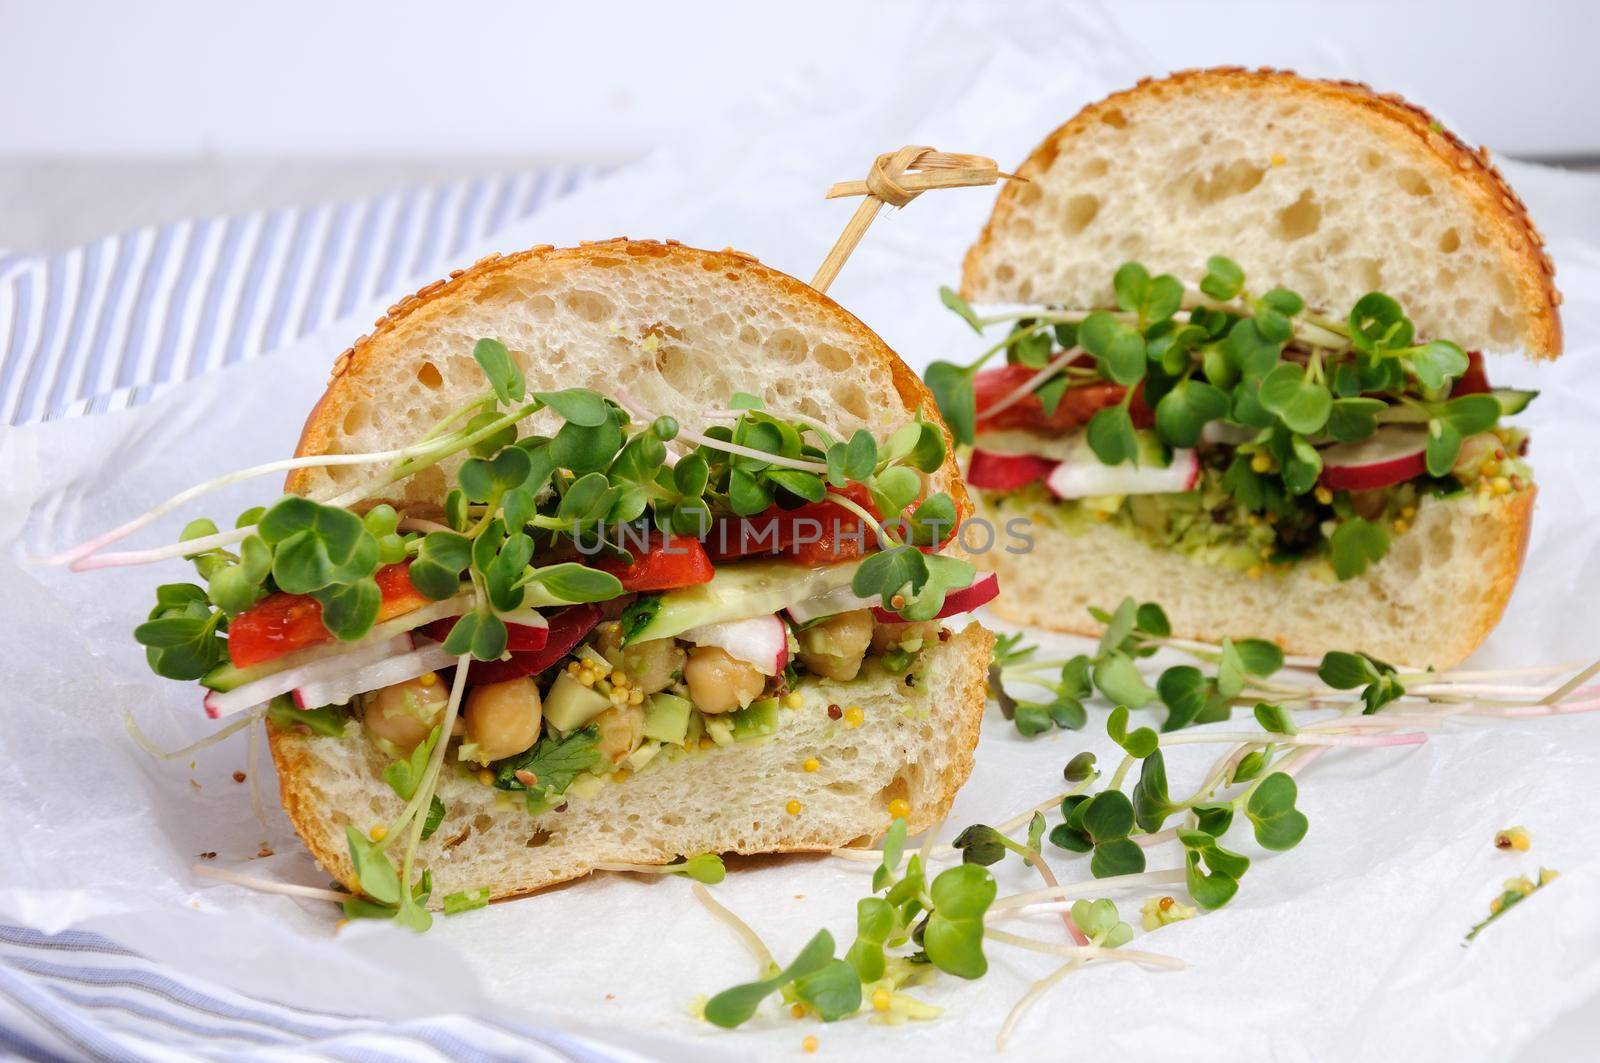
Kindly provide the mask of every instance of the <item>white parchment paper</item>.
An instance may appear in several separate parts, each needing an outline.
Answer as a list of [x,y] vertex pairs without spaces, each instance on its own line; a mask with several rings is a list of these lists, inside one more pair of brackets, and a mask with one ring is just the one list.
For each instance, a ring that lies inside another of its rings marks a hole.
[[[6,703],[0,715],[1,916],[49,929],[87,925],[174,964],[280,1000],[398,1017],[473,1009],[561,1024],[666,1058],[733,1059],[798,1053],[808,1033],[833,1057],[956,1059],[989,1052],[1003,1013],[1054,961],[992,945],[992,975],[974,984],[945,977],[923,994],[947,1010],[942,1020],[890,1029],[858,1019],[822,1028],[770,1010],[735,1035],[712,1030],[687,1016],[688,1001],[754,974],[752,959],[691,900],[686,883],[607,876],[449,920],[424,937],[369,923],[333,934],[336,910],[200,880],[189,871],[201,851],[256,875],[322,885],[276,805],[266,762],[252,768],[242,734],[190,762],[154,763],[128,741],[124,712],[170,748],[207,731],[195,691],[151,676],[130,636],[156,582],[180,578],[181,566],[74,576],[29,565],[25,556],[79,541],[198,479],[289,453],[333,356],[367,324],[359,319],[263,361],[176,388],[146,409],[4,431],[0,444],[0,592]],[[1229,908],[1139,940],[1191,964],[1174,975],[1110,966],[1074,974],[1031,1014],[1012,1042],[1013,1058],[1190,1058],[1511,1058],[1558,1022],[1566,1045],[1595,1036],[1600,984],[1600,831],[1591,808],[1600,761],[1600,718],[1579,717],[1446,733],[1417,748],[1333,753],[1304,773],[1300,794],[1312,830],[1297,851],[1258,858]],[[910,142],[991,154],[1009,165],[1080,105],[1145,73],[1137,48],[1081,12],[1069,22],[1036,14],[1006,23],[941,8],[897,37],[883,66],[851,84],[760,86],[696,142],[648,160],[557,204],[504,238],[496,250],[624,234],[740,248],[807,278],[853,207],[819,198],[829,182],[862,174],[872,154]],[[1494,365],[1495,380],[1544,389],[1529,415],[1541,492],[1528,563],[1506,618],[1476,659],[1489,664],[1568,660],[1600,653],[1593,593],[1600,580],[1600,497],[1593,488],[1600,424],[1600,180],[1517,166],[1506,169],[1551,240],[1566,301],[1568,352],[1558,366]],[[937,193],[881,218],[832,291],[915,365],[973,353],[974,337],[936,302],[993,201],[990,189]],[[848,942],[867,867],[820,858],[741,860],[717,894],[786,957],[823,925]],[[1024,741],[991,709],[972,779],[958,798],[951,825],[1001,820],[1060,790],[1060,766],[1081,748],[1111,757],[1099,712],[1086,732]],[[1459,941],[1509,875],[1557,867],[1564,875],[1465,950]],[[184,514],[225,518],[277,489],[263,481]],[[1493,831],[1518,822],[1534,833],[1533,852],[1512,857],[1491,848]],[[1168,757],[1175,792],[1192,783],[1212,754],[1191,748]],[[256,820],[240,768],[266,781],[266,826]],[[1047,916],[1012,928],[1053,940],[1060,926]],[[1081,860],[1056,860],[1064,881],[1088,877]],[[1116,896],[1130,923],[1148,892]],[[143,541],[167,542],[183,519],[153,527]],[[1334,55],[1335,72],[1383,78]],[[1151,869],[1178,866],[1177,853],[1155,849]],[[1006,891],[1036,883],[1008,870]]]

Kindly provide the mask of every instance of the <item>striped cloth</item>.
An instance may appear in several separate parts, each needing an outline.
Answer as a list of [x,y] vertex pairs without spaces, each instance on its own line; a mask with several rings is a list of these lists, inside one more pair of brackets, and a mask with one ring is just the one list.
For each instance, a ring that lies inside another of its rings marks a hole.
[[[371,302],[400,295],[398,286],[443,272],[506,226],[600,174],[594,168],[564,167],[402,190],[377,199],[185,222],[133,231],[47,258],[0,252],[0,423],[11,425],[109,411],[143,403],[164,387],[269,353]],[[452,1015],[396,1023],[284,1006],[176,973],[96,934],[72,931],[52,935],[0,922],[0,1056],[40,1060],[91,1059],[115,1061],[249,1059],[612,1061],[640,1057],[570,1035],[512,1022]]]
[[143,403],[164,386],[269,353],[377,299],[397,296],[401,285],[442,272],[504,227],[600,174],[593,167],[558,167],[396,191],[380,198],[219,218],[199,219],[124,233],[53,256],[31,256],[0,251],[0,423],[13,425],[118,409]]
[[145,1061],[333,1059],[359,1061],[421,1061],[456,1060],[481,1063],[504,1060],[597,1063],[640,1059],[636,1054],[568,1034],[509,1021],[453,1015],[392,1022],[287,1006],[244,995],[161,967],[99,935],[74,930],[52,935],[0,924],[0,1056],[46,1061],[79,1059]]

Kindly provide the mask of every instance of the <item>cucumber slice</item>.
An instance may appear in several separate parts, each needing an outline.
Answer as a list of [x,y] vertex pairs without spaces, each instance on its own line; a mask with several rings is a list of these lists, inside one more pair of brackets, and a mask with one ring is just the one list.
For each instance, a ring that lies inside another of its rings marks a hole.
[[1496,388],[1490,392],[1500,403],[1502,416],[1510,416],[1523,412],[1532,400],[1539,395],[1539,390]]

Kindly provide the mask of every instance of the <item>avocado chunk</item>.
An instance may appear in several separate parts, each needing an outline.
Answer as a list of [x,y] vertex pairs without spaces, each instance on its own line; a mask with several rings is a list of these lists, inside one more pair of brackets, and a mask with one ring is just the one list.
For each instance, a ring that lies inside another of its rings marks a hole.
[[544,699],[543,710],[545,720],[557,731],[568,732],[578,729],[611,706],[610,699],[596,690],[585,686],[566,672],[562,672]]
[[854,561],[811,568],[788,560],[744,561],[718,567],[710,582],[661,594],[642,596],[622,614],[624,645],[673,636],[699,626],[772,614],[812,597],[850,585],[860,563]]
[[778,730],[778,700],[774,698],[766,698],[755,702],[746,708],[731,714],[732,732],[735,740],[740,741],[773,734]]
[[646,708],[643,729],[644,737],[664,743],[683,745],[687,737],[692,706],[687,699],[667,693],[657,693],[650,697]]

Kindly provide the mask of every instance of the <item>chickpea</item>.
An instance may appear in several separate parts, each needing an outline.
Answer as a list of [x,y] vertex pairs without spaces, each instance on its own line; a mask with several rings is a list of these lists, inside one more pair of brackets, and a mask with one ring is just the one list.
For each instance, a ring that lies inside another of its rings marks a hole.
[[839,614],[799,632],[800,660],[810,672],[829,678],[844,681],[856,678],[873,635],[873,618],[870,610],[863,609]]
[[701,646],[690,651],[683,671],[691,702],[703,713],[716,714],[744,708],[757,698],[765,688],[766,678],[753,665],[733,658],[719,647]]
[[539,737],[542,720],[540,695],[532,677],[520,678],[477,687],[469,694],[464,712],[468,740],[477,748],[477,761],[484,764],[520,753],[530,748]]
[[630,678],[630,683],[647,695],[662,691],[671,684],[675,675],[683,669],[686,655],[673,638],[664,638],[637,643],[621,650],[621,667]]
[[917,623],[876,623],[872,632],[871,647],[873,652],[881,654],[900,647],[905,643],[920,643],[924,646],[937,639],[939,624],[936,620]]
[[643,740],[644,712],[640,706],[627,705],[610,708],[600,713],[593,721],[598,730],[597,749],[603,759],[612,764],[619,763],[636,749]]
[[380,689],[366,697],[363,714],[364,725],[373,738],[387,742],[402,752],[409,753],[425,740],[434,728],[440,724],[449,699],[449,687],[430,672],[425,676],[412,679]]

